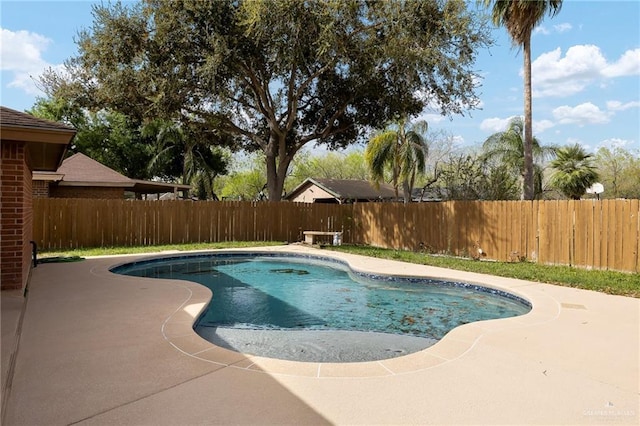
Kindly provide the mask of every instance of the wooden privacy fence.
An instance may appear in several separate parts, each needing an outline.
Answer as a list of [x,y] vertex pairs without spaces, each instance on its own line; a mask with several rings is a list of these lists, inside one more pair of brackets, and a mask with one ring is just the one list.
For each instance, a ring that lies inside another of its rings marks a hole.
[[640,200],[564,201],[517,201],[413,203],[359,203],[351,205],[311,204],[280,202],[146,201],[34,198],[34,239],[41,249],[64,249],[85,247],[144,245],[199,242],[241,241],[301,241],[303,230],[343,231],[343,241],[397,249],[415,250],[506,261],[528,260],[548,264],[562,264],[593,268],[639,272],[640,220]]
[[502,201],[480,202],[454,201],[438,203],[388,204],[354,204],[354,239],[370,245],[391,248],[415,250],[505,261],[528,260],[546,264],[571,265],[592,268],[639,272],[640,230],[640,200],[534,201]]
[[308,228],[316,230],[343,229],[347,226],[340,211],[349,212],[349,208],[341,209],[334,205],[317,205],[293,203],[257,202],[176,201],[113,200],[36,198],[33,203],[34,213],[34,239],[40,249],[65,249],[76,248],[193,243],[198,242],[245,241],[284,241],[293,242],[302,240],[302,232]]

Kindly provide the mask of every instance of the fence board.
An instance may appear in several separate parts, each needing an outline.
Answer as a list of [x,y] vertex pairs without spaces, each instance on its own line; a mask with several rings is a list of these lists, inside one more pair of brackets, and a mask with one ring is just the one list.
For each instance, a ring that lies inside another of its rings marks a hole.
[[600,248],[602,244],[601,238],[602,236],[602,203],[594,201],[592,206],[593,216],[592,243],[590,248],[592,256],[592,261],[591,263],[594,269],[601,269],[602,265],[601,255]]
[[510,234],[510,243],[507,251],[504,252],[501,260],[511,260],[511,253],[521,251],[522,237],[523,230],[525,229],[524,224],[526,223],[526,219],[522,215],[521,206],[522,208],[522,203],[508,203],[509,213],[512,220],[512,233]]
[[[640,272],[640,200],[636,199],[631,201],[632,205],[631,211],[635,213],[635,218],[631,218],[631,222],[635,224],[635,246],[634,243],[632,236],[629,243],[631,249],[635,248],[635,259],[627,270],[635,271],[636,272]],[[633,225],[629,225],[633,229]]]
[[611,204],[611,200],[603,200],[600,205],[601,217],[600,227],[601,233],[601,243],[599,248],[600,252],[600,257],[601,261],[600,268],[603,269],[608,269],[608,261],[609,255],[608,251],[609,241],[609,205]]
[[540,206],[537,225],[539,230],[539,249],[538,260],[542,263],[550,263],[552,258],[550,239],[550,230],[549,228],[553,221],[553,216],[549,214],[554,205],[552,201],[548,203],[541,203]]
[[483,203],[483,222],[481,226],[483,229],[483,238],[481,242],[481,246],[486,253],[488,257],[493,258],[496,254],[498,243],[498,234],[497,230],[499,226],[499,221],[500,219],[498,209],[498,203],[492,202],[488,203]]
[[625,202],[624,199],[621,203],[616,203],[616,207],[615,218],[614,226],[616,230],[615,249],[615,257],[612,262],[613,269],[617,269],[618,265],[622,264],[621,260],[624,255],[624,244],[623,239],[620,234],[624,235]]
[[573,206],[575,215],[574,234],[575,245],[574,250],[575,254],[574,256],[576,265],[581,264],[585,264],[586,260],[587,240],[586,227],[587,229],[587,219],[585,215],[585,209],[583,204],[574,202],[570,202]]
[[557,232],[557,236],[558,240],[556,245],[558,251],[555,258],[554,263],[570,265],[573,260],[572,238],[573,230],[573,213],[568,202],[557,202],[558,212],[557,220],[559,226]]
[[632,270],[637,269],[638,232],[637,220],[638,214],[638,200],[624,200],[623,209],[623,220],[620,224],[625,236],[622,240],[623,255],[621,258],[622,262],[618,267],[619,269],[626,270]]
[[541,201],[535,200],[532,205],[531,219],[530,226],[529,230],[531,237],[530,236],[531,245],[528,249],[527,255],[527,259],[537,262],[539,258],[540,252],[540,235],[539,228],[537,225],[539,222],[539,216]]

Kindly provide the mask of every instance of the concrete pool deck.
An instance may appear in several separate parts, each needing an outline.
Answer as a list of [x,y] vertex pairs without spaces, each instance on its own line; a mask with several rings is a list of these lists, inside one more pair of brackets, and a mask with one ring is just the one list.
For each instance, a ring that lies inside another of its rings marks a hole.
[[[339,364],[304,363],[253,357],[213,346],[192,332],[191,325],[211,294],[198,284],[181,281],[144,279],[111,274],[109,267],[150,255],[95,258],[73,263],[43,264],[34,269],[26,301],[12,292],[2,292],[2,347],[3,423],[9,425],[94,424],[158,425],[221,424],[636,424],[640,423],[640,299],[612,296],[589,291],[330,252],[296,245],[255,249],[316,254],[344,259],[354,268],[379,273],[424,276],[471,282],[507,290],[532,302],[532,312],[520,317],[467,324],[454,330],[434,346],[411,355],[375,362]],[[7,389],[6,376],[13,376]]]

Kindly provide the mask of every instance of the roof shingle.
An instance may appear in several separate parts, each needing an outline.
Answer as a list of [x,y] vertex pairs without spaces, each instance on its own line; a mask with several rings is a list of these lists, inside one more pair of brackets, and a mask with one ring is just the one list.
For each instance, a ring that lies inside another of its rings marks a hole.
[[134,182],[129,178],[100,163],[81,153],[77,153],[72,156],[65,159],[62,163],[57,172],[64,175],[63,181],[68,182],[89,182],[119,184],[129,183],[132,187]]
[[69,131],[75,131],[75,129],[62,123],[35,117],[27,113],[21,112],[2,106],[0,106],[0,125],[3,127],[14,127],[30,129],[39,129]]

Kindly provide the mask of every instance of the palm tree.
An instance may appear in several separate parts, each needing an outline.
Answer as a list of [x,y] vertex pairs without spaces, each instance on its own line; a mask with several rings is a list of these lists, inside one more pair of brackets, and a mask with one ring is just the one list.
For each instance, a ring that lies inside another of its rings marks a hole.
[[[523,190],[522,194],[524,195],[524,181],[525,171],[524,148],[524,123],[522,117],[518,116],[511,119],[506,131],[496,133],[490,136],[483,144],[484,156],[485,158],[498,161],[505,166],[515,174],[519,175],[522,179]],[[532,142],[533,169],[534,179],[534,198],[542,193],[542,181],[543,169],[542,164],[544,161],[553,157],[557,148],[553,146],[542,146],[537,138],[533,137]]]
[[156,120],[147,124],[143,129],[143,135],[153,139],[155,154],[149,165],[150,170],[164,178],[173,178],[180,177],[181,183],[193,185],[201,198],[204,194],[208,198],[215,198],[213,191],[213,181],[220,174],[226,173],[227,161],[220,150],[203,139],[201,134],[194,130],[169,121]]
[[376,134],[370,139],[365,151],[365,160],[369,168],[373,181],[377,184],[384,180],[385,169],[390,168],[392,184],[398,197],[398,188],[401,183],[404,191],[404,203],[411,202],[411,195],[415,182],[416,175],[425,171],[427,148],[424,136],[428,126],[425,121],[420,121],[410,126],[405,117],[385,130]]
[[549,184],[560,191],[568,198],[578,200],[585,194],[588,188],[598,181],[599,176],[593,163],[593,155],[588,154],[580,145],[576,144],[572,146],[557,149],[557,157],[550,164],[555,170],[554,174],[551,176]]
[[525,118],[524,171],[524,198],[530,200],[534,198],[534,181],[532,145],[533,141],[532,126],[531,56],[531,34],[536,25],[548,14],[553,17],[561,10],[562,0],[480,0],[486,8],[492,5],[492,20],[495,25],[506,27],[514,45],[523,48],[524,64],[524,114]]

